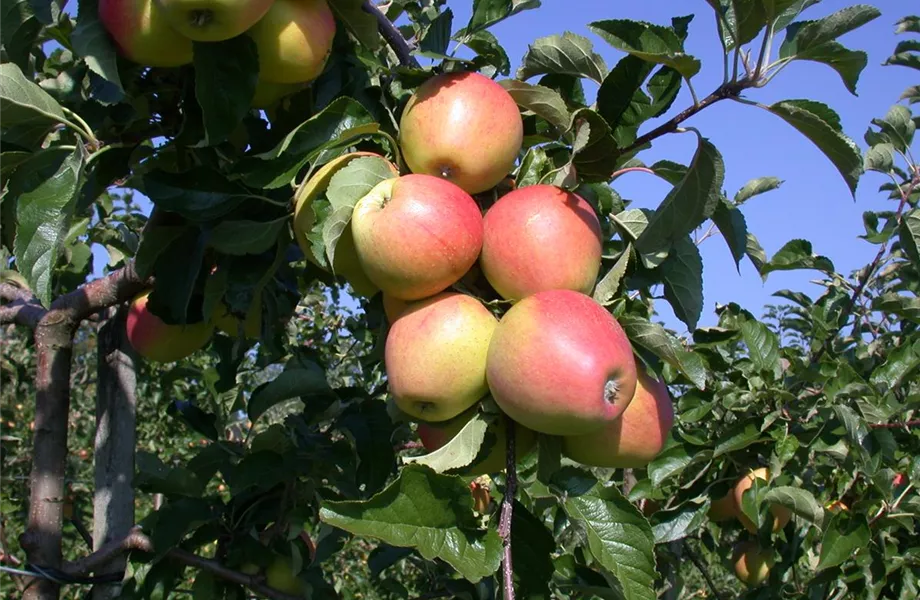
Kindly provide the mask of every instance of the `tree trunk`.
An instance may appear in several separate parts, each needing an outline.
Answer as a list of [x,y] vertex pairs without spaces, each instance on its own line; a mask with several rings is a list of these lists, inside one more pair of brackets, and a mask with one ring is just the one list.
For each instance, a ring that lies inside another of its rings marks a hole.
[[[97,389],[96,410],[94,521],[93,532],[94,550],[99,550],[105,543],[126,537],[135,523],[133,477],[135,462],[136,434],[136,386],[135,355],[125,336],[125,323],[126,311],[122,307],[111,319],[107,319],[99,329],[98,340]],[[120,597],[122,585],[117,583],[94,586],[92,600],[109,600]],[[108,563],[97,569],[95,574],[120,573],[125,569],[127,555],[120,553]]]

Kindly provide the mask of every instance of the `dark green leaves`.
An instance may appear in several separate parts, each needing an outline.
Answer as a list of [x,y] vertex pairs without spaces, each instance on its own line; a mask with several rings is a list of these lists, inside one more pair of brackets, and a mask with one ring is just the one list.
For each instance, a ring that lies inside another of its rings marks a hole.
[[629,259],[632,252],[632,246],[628,244],[613,266],[604,276],[596,286],[593,295],[594,300],[605,306],[612,302],[628,267]]
[[680,371],[697,387],[701,389],[705,388],[706,374],[706,368],[701,358],[697,355],[683,348],[679,341],[673,337],[661,326],[636,316],[625,315],[618,318],[631,342],[639,345],[651,352]]
[[607,74],[607,67],[602,57],[593,51],[593,46],[587,38],[567,32],[561,35],[556,35],[540,38],[530,44],[517,72],[517,79],[526,80],[537,75],[552,74],[572,75],[593,80],[599,83],[603,81]]
[[661,267],[665,297],[672,306],[677,317],[686,324],[690,332],[695,329],[702,312],[703,304],[703,267],[701,255],[697,247],[689,237],[684,237],[674,243],[667,258]]
[[787,37],[780,49],[780,58],[793,56],[804,50],[812,49],[823,44],[834,40],[842,35],[859,27],[873,20],[881,15],[880,11],[871,5],[855,5],[843,9],[817,21],[808,21],[790,24],[787,28]]
[[202,110],[207,145],[215,145],[227,138],[240,124],[249,110],[258,77],[259,63],[254,40],[250,36],[243,35],[220,42],[194,43],[195,86],[196,98]]
[[115,101],[124,93],[117,65],[117,51],[107,31],[99,20],[97,0],[80,0],[77,18],[77,24],[71,36],[74,51],[85,60],[90,69],[112,85],[116,93]]
[[537,85],[533,85],[508,78],[500,83],[509,93],[519,106],[534,113],[548,122],[561,132],[567,131],[571,123],[571,116],[563,99],[559,93],[549,88]]
[[209,238],[209,245],[220,252],[231,255],[258,254],[267,250],[275,245],[279,235],[288,221],[288,217],[284,217],[271,221],[255,221],[249,220],[229,221],[222,221],[214,227]]
[[907,255],[918,269],[920,269],[920,209],[914,208],[904,214],[901,218],[899,226],[899,236],[902,247]]
[[869,526],[865,514],[853,514],[849,511],[842,511],[835,514],[828,525],[822,540],[818,569],[827,569],[838,565],[849,559],[855,554],[867,548],[870,538]]
[[716,210],[711,217],[729,248],[736,265],[740,272],[740,262],[745,255],[748,235],[746,221],[741,211],[723,197]]
[[823,509],[810,491],[790,486],[778,486],[769,490],[764,497],[764,502],[768,504],[778,504],[789,508],[795,515],[812,523],[821,529],[825,515]]
[[363,0],[336,0],[328,3],[337,17],[362,45],[371,50],[378,50],[380,43],[377,21],[375,17],[362,9]]
[[12,63],[5,63],[0,66],[0,111],[3,115],[3,124],[4,129],[16,126],[29,132],[25,137],[31,144],[37,145],[56,123],[62,123],[77,128],[66,118],[59,103],[36,84],[26,78],[18,66]]
[[471,18],[468,24],[461,34],[468,35],[487,28],[521,11],[540,7],[540,0],[474,0]]
[[834,273],[834,264],[826,257],[813,254],[811,243],[800,239],[788,242],[773,256],[769,262],[760,268],[761,275],[765,277],[769,273],[773,271],[805,269],[813,269],[829,273]]
[[757,370],[778,375],[780,367],[779,341],[774,333],[764,324],[756,321],[747,321],[742,324],[741,330],[743,339],[748,348],[748,356]]
[[461,477],[440,475],[425,467],[410,464],[402,469],[399,479],[367,501],[326,502],[320,510],[320,520],[358,535],[377,538],[393,546],[416,548],[423,557],[429,560],[440,558],[452,566],[464,577],[472,581],[477,581],[492,574],[498,569],[501,559],[501,540],[494,529],[481,530],[473,513],[473,502],[467,485]]
[[828,107],[817,102],[797,100],[787,100],[763,107],[786,121],[815,144],[831,161],[843,177],[854,196],[858,181],[863,171],[863,163],[860,151],[854,142],[842,132],[838,115]]
[[174,173],[163,171],[152,171],[144,175],[142,179],[137,185],[138,189],[145,194],[159,207],[165,210],[178,213],[193,221],[203,221],[220,217],[231,211],[241,203],[249,193],[246,188],[228,181],[217,171],[206,167],[198,167],[183,173]]
[[648,23],[624,20],[595,21],[588,25],[589,29],[614,47],[646,61],[669,66],[678,72],[685,78],[689,79],[699,72],[701,65],[699,60],[684,53],[682,41],[673,29]]
[[50,305],[52,292],[52,273],[57,264],[62,242],[68,231],[81,181],[85,159],[83,149],[79,147],[71,150],[52,148],[39,152],[18,168],[9,182],[8,196],[17,199],[15,252],[18,271],[25,277],[36,296],[46,307]]
[[262,384],[254,390],[250,398],[247,411],[250,419],[254,421],[271,408],[282,402],[307,396],[330,393],[330,389],[323,369],[315,362],[304,356],[294,356],[287,363],[284,370],[272,381]]

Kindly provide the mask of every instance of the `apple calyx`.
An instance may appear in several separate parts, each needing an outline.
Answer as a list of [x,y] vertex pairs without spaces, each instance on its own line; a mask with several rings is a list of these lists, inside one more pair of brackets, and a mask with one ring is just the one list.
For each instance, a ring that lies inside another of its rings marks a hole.
[[203,28],[214,20],[214,14],[212,10],[208,9],[196,9],[189,11],[189,24],[194,27],[199,28]]
[[615,404],[620,392],[620,384],[611,376],[606,382],[604,386],[604,401],[610,404]]

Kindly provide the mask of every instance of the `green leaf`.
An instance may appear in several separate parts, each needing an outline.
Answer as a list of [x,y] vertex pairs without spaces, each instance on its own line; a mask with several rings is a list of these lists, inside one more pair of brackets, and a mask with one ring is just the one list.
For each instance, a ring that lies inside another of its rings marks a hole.
[[514,15],[525,10],[538,8],[541,4],[540,0],[474,0],[470,21],[464,30],[458,33],[458,37],[475,33],[480,30],[485,29]]
[[553,35],[541,38],[529,45],[516,75],[517,79],[526,80],[537,75],[550,74],[563,74],[586,78],[601,83],[607,75],[607,67],[602,57],[594,51],[591,41],[587,38],[566,31],[561,35]]
[[760,0],[731,0],[731,9],[727,15],[733,25],[732,30],[734,34],[734,46],[741,46],[755,39],[766,24],[766,15],[764,9],[764,3]]
[[688,235],[714,213],[719,203],[724,177],[724,163],[721,155],[714,145],[694,130],[699,140],[698,146],[684,179],[670,191],[650,220],[648,226],[636,242],[637,251],[644,254],[667,248],[676,241]]
[[913,343],[905,342],[901,345],[890,350],[886,362],[872,372],[871,383],[877,386],[885,385],[889,391],[900,387],[920,366],[920,339]]
[[289,217],[283,217],[272,221],[254,221],[250,220],[228,221],[223,221],[217,224],[212,231],[208,241],[211,247],[222,253],[232,255],[259,254],[268,250],[276,244],[279,235],[288,222]]
[[684,53],[683,44],[673,29],[643,22],[624,20],[605,20],[589,23],[588,28],[617,49],[647,61],[671,67],[685,78],[689,79],[699,72],[701,65],[699,60]]
[[745,253],[758,272],[761,272],[767,262],[767,258],[766,253],[753,233],[749,232],[747,233],[746,248]]
[[561,132],[568,131],[572,120],[565,102],[559,93],[552,89],[511,79],[507,79],[500,82],[501,86],[507,91],[519,106],[534,113],[548,122]]
[[858,28],[880,16],[881,12],[875,7],[868,5],[856,5],[845,8],[817,21],[805,21],[791,24],[786,29],[786,38],[780,48],[779,54],[780,58],[786,58],[835,40],[843,34]]
[[543,177],[552,169],[553,165],[543,148],[539,146],[530,147],[521,162],[516,175],[516,187],[521,188],[538,184]]
[[852,558],[861,551],[868,548],[870,540],[869,524],[865,515],[849,511],[840,511],[833,516],[822,538],[819,560],[817,567],[819,571],[834,567]]
[[628,244],[611,269],[604,276],[595,288],[593,295],[594,300],[600,304],[606,306],[612,303],[620,286],[620,284],[628,268],[630,254],[632,253],[632,245]]
[[3,116],[3,125],[5,129],[15,125],[29,130],[29,145],[37,145],[57,122],[74,127],[65,116],[59,103],[36,84],[26,78],[18,66],[12,63],[3,63],[0,67],[0,112]]
[[511,64],[510,59],[496,37],[488,31],[482,30],[466,38],[464,44],[478,55],[478,59],[474,62],[480,61],[486,65],[494,67],[499,74],[506,75],[510,74]]
[[495,529],[481,530],[473,511],[473,502],[468,486],[462,478],[438,474],[425,466],[409,465],[402,469],[399,478],[384,490],[366,501],[325,502],[320,510],[320,520],[355,534],[379,539],[392,546],[416,548],[427,561],[439,558],[454,567],[463,577],[474,582],[491,575],[498,569],[501,561],[501,540]]
[[824,515],[824,510],[811,492],[804,489],[788,486],[778,486],[769,490],[764,498],[764,502],[771,504],[778,504],[789,508],[795,515],[812,523],[820,529],[823,525]]
[[4,61],[8,60],[17,65],[22,69],[31,72],[31,52],[42,29],[42,23],[34,12],[38,9],[31,0],[1,0],[0,5],[0,42],[2,42],[4,53]]
[[137,477],[135,485],[151,492],[192,497],[198,497],[203,493],[206,482],[202,482],[194,472],[182,467],[167,466],[154,454],[139,450],[136,456],[136,467]]
[[652,529],[656,544],[661,544],[676,541],[687,537],[708,522],[707,512],[709,508],[708,504],[697,505],[692,503],[688,503],[675,510],[658,513],[655,516],[656,522]]
[[736,268],[740,271],[740,262],[744,256],[747,246],[747,239],[748,235],[746,221],[741,211],[733,205],[727,199],[723,198],[712,216],[713,221],[727,244],[736,264]]
[[111,100],[118,101],[125,94],[119,73],[117,59],[118,55],[117,48],[98,17],[98,0],[80,0],[76,22],[76,26],[71,36],[74,51],[86,61],[87,66],[95,73],[111,84],[116,92],[116,97]]
[[382,158],[374,156],[367,156],[350,160],[348,165],[336,172],[330,180],[325,195],[334,209],[345,208],[353,209],[359,200],[368,194],[378,183],[395,177],[388,161]]
[[575,139],[572,162],[576,168],[580,180],[584,182],[607,182],[619,161],[616,153],[617,145],[605,120],[595,111],[587,109],[580,109],[573,114],[573,129],[575,133]]
[[253,392],[249,400],[247,412],[250,420],[255,421],[268,410],[279,403],[304,396],[323,395],[331,391],[322,367],[308,358],[297,355],[291,358],[285,366],[284,370],[276,378],[257,387]]
[[778,375],[780,371],[780,356],[779,341],[774,333],[764,324],[756,321],[746,321],[741,326],[742,337],[748,349],[748,356],[755,368],[762,372],[770,372]]
[[438,473],[468,466],[475,460],[483,443],[489,423],[481,413],[477,413],[448,443],[433,452],[420,456],[403,458],[404,462],[408,464],[420,464],[426,466]]
[[648,96],[642,90],[642,86],[649,74],[653,68],[653,64],[631,55],[627,55],[621,59],[604,79],[598,91],[597,100],[597,110],[612,128],[621,124],[632,125],[637,125],[642,122],[641,116],[645,113],[651,102]]
[[81,146],[70,151],[52,148],[39,152],[19,167],[10,179],[7,195],[12,199],[16,199],[16,223],[15,252],[17,269],[27,280],[31,289],[44,306],[49,307],[52,299],[53,281],[52,276],[58,261],[64,239],[69,229],[85,163],[84,153]]
[[861,51],[851,51],[839,43],[831,41],[799,52],[795,59],[822,63],[834,69],[839,74],[847,89],[856,96],[856,89],[859,78],[867,64],[868,58],[866,53]]
[[899,237],[902,248],[914,264],[916,268],[920,269],[920,209],[914,208],[902,215],[899,227]]
[[920,33],[920,16],[912,15],[903,17],[896,22],[895,33],[897,34],[901,34],[909,32]]
[[679,239],[675,242],[667,258],[661,267],[662,278],[664,285],[664,295],[674,310],[676,316],[685,323],[691,332],[695,329],[702,312],[703,304],[703,269],[702,258],[697,247],[689,237]]
[[899,43],[895,50],[895,53],[886,60],[882,65],[889,65],[902,66],[915,69],[920,70],[920,54],[911,50],[910,45],[905,46],[903,43]]
[[920,298],[903,296],[893,292],[891,293],[885,293],[872,299],[872,308],[878,311],[888,313],[892,313],[911,321],[920,323]]
[[618,322],[622,325],[630,341],[639,345],[656,355],[682,373],[699,389],[705,389],[706,373],[706,368],[701,358],[696,354],[683,348],[679,341],[671,336],[662,326],[642,318],[630,315],[624,315],[617,318]]
[[728,430],[723,432],[719,439],[713,454],[714,458],[739,450],[760,442],[766,439],[761,434],[758,427],[752,422],[748,422],[735,426]]
[[220,42],[194,42],[195,94],[203,115],[207,145],[215,145],[225,140],[242,122],[249,110],[254,95],[259,72],[259,61],[255,42],[250,36],[242,35]]
[[580,523],[586,531],[589,551],[596,561],[615,576],[621,587],[625,600],[655,599],[654,583],[656,574],[656,564],[654,552],[654,538],[650,525],[638,510],[614,487],[606,487],[598,484],[583,493],[577,489],[569,489],[563,506],[570,519]]
[[153,203],[163,210],[177,213],[193,221],[201,222],[218,218],[228,213],[238,206],[249,194],[248,190],[238,184],[232,183],[216,170],[202,166],[183,173],[175,173],[157,170],[146,173],[140,181],[134,182],[136,188],[150,198]]
[[884,119],[873,119],[872,123],[878,126],[882,132],[878,134],[879,139],[890,143],[901,152],[905,152],[911,147],[916,127],[911,111],[904,106],[894,105],[889,110]]
[[864,163],[864,167],[866,171],[875,171],[887,174],[891,172],[894,166],[894,154],[895,150],[893,145],[889,143],[880,143],[870,147],[866,153]]
[[787,243],[760,269],[761,275],[765,277],[769,272],[804,269],[814,269],[830,274],[835,272],[834,264],[827,257],[813,254],[811,243],[806,240],[798,239]]
[[363,0],[336,0],[328,2],[338,21],[345,24],[348,31],[365,47],[374,52],[380,48],[380,37],[378,30],[377,19],[371,14],[362,10]]
[[655,458],[647,467],[648,473],[652,486],[657,488],[672,477],[676,477],[692,464],[708,460],[712,458],[712,451],[706,450],[694,449],[692,455],[684,444],[676,443],[669,443]]
[[448,7],[432,20],[419,44],[419,48],[425,52],[432,52],[440,54],[444,54],[448,52],[451,37],[453,13]]
[[840,172],[854,197],[857,184],[863,170],[863,161],[859,150],[855,143],[841,131],[839,117],[836,113],[826,106],[817,102],[796,100],[789,100],[779,102],[764,108],[783,119],[804,135],[822,151]]
[[556,545],[554,538],[543,522],[519,502],[514,500],[511,527],[511,540],[512,562],[517,581],[517,592],[522,598],[531,597],[544,597],[548,592],[548,586],[554,572],[552,558]]
[[779,188],[785,182],[777,177],[760,177],[749,181],[734,195],[734,204],[738,207],[753,197]]

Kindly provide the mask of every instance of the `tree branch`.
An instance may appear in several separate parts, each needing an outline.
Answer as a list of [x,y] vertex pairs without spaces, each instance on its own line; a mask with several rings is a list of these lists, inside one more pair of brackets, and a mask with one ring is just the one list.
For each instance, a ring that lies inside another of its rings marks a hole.
[[694,565],[701,573],[716,600],[721,600],[722,597],[708,571],[702,563],[699,558],[691,548],[689,543],[685,540],[683,545],[688,557]]
[[16,300],[8,304],[0,306],[0,325],[13,324],[35,329],[40,321],[45,316],[46,311],[37,304],[30,302],[25,302]]
[[516,424],[508,415],[504,415],[506,434],[506,482],[500,517],[499,534],[503,542],[503,574],[504,600],[514,600],[512,553],[511,538],[511,526],[513,514],[513,505],[517,484],[516,461]]
[[132,260],[124,267],[111,273],[105,277],[88,282],[77,289],[54,300],[51,305],[51,310],[65,313],[67,317],[73,321],[74,325],[103,309],[116,305],[131,299],[150,285],[150,281],[141,279],[135,268],[135,264]]
[[386,16],[380,9],[375,6],[371,0],[363,0],[362,9],[376,18],[378,25],[378,31],[387,43],[394,51],[402,65],[417,68],[420,66],[416,59],[411,55],[412,49],[407,41],[399,30]]
[[900,422],[868,424],[870,429],[894,429],[907,428],[920,427],[920,419],[918,419]]

